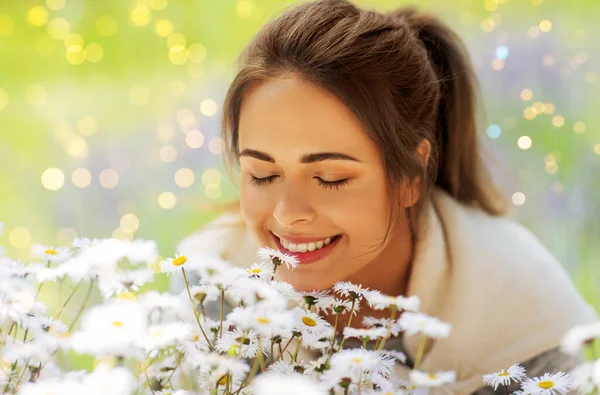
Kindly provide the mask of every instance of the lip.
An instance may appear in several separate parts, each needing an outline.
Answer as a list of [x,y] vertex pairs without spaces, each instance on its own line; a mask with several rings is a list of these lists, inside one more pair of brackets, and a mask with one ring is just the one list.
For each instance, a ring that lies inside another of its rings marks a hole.
[[[274,234],[272,234],[279,251],[283,252],[289,255],[296,257],[301,264],[308,264],[316,262],[324,257],[329,254],[338,243],[339,239],[341,239],[341,235],[336,235],[335,240],[328,245],[314,251],[300,252],[292,252],[285,248],[281,243],[278,236]],[[283,235],[283,238],[292,242],[299,243],[307,243],[307,242],[323,240],[324,239],[318,239],[306,237],[293,237],[289,238]],[[297,242],[294,240],[308,240],[306,241],[301,241]]]

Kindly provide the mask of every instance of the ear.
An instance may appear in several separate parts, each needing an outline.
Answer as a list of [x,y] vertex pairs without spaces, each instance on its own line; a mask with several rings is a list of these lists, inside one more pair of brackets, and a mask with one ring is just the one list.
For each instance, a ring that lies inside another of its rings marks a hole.
[[[404,208],[410,207],[417,203],[420,197],[421,189],[421,177],[417,177],[412,180],[406,180],[403,187],[405,197],[404,202]],[[431,151],[431,144],[427,139],[423,139],[416,148],[415,152],[424,169],[426,170]]]

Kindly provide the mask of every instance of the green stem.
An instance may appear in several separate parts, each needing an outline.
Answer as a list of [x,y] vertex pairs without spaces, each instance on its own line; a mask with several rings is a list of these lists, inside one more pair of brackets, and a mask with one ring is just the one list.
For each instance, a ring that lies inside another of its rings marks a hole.
[[391,333],[391,327],[398,311],[396,306],[392,306],[392,312],[390,317],[390,321],[387,332],[385,338],[382,339],[378,347],[375,348],[378,350],[382,350],[385,345],[386,341],[389,337]]
[[195,303],[191,295],[191,292],[189,287],[189,283],[187,279],[186,273],[184,268],[182,267],[182,271],[186,287],[187,292],[194,311],[193,312],[194,316],[199,327],[209,347],[210,351],[214,351],[214,347],[213,347],[204,330],[200,322],[199,317],[196,311],[195,307]]
[[[266,367],[262,352],[262,351],[258,351],[257,354],[258,359],[260,363],[261,371],[264,372],[266,371]],[[260,350],[260,346],[259,349]]]
[[222,339],[223,328],[224,312],[224,303],[225,291],[223,290],[221,290],[221,300],[220,319],[220,331],[219,338]]
[[302,337],[300,337],[298,341],[298,342],[297,346],[293,355],[292,362],[295,363],[300,347],[302,343]]
[[284,347],[282,351],[280,345],[280,352],[277,358],[274,362],[276,362],[281,358],[283,357],[285,351],[290,344],[294,338],[294,335],[292,335]]
[[426,335],[422,334],[421,337],[418,348],[415,364],[414,369],[417,370],[420,364],[423,354],[427,338]]
[[90,296],[92,290],[94,285],[95,280],[90,280],[90,285],[87,292],[83,302],[78,311],[76,316],[73,321],[69,327],[69,331],[71,331],[74,327],[85,308]]
[[71,299],[75,294],[81,284],[81,282],[79,282],[73,290],[67,299],[61,307],[57,313],[54,317],[55,319],[59,319],[58,318],[64,309]]
[[[353,298],[350,312],[350,316],[347,324],[346,327],[350,328],[351,323],[354,313],[355,306],[356,300],[357,299]],[[339,347],[338,350],[338,352],[343,349],[342,348],[343,344],[345,340],[345,338],[343,337]]]

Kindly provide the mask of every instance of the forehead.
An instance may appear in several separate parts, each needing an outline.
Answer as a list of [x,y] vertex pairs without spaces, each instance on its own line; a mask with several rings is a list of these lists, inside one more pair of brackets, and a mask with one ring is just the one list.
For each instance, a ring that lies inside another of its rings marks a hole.
[[345,104],[332,94],[323,89],[303,81],[295,76],[264,81],[247,92],[242,102],[239,128],[240,150],[246,148],[266,151],[278,159],[284,152],[286,157],[296,158],[308,152],[331,151],[340,151],[366,159],[370,156],[377,156],[378,150],[356,117]]

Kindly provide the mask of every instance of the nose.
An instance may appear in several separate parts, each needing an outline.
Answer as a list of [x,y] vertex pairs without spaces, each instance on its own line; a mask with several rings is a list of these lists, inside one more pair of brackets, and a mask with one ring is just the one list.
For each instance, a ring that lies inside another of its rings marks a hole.
[[277,222],[283,227],[288,227],[302,223],[308,223],[314,220],[315,216],[315,212],[309,201],[305,188],[300,185],[286,185],[282,191],[276,203],[274,210],[273,215]]

